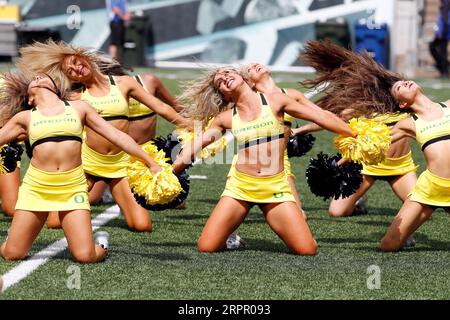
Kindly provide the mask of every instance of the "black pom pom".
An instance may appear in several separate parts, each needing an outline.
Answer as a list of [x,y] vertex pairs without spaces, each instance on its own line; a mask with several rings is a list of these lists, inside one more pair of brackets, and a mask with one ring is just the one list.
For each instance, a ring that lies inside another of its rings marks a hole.
[[172,164],[176,157],[179,153],[181,150],[181,144],[177,138],[173,133],[171,133],[165,138],[161,136],[158,137],[153,140],[155,145],[156,146],[158,150],[163,150],[166,155],[166,157],[170,159],[168,163]]
[[190,186],[189,175],[186,170],[183,170],[178,176],[179,181],[182,188],[182,190],[178,196],[172,201],[170,203],[164,204],[148,205],[144,197],[137,195],[132,191],[137,203],[147,210],[156,211],[160,211],[174,208],[181,204],[187,197],[189,193]]
[[361,172],[362,168],[362,165],[355,162],[348,162],[340,167],[341,169],[341,175],[343,176],[342,183],[342,190],[340,196],[344,198],[348,197],[354,193],[358,190],[363,180]]
[[361,172],[362,166],[352,162],[339,166],[337,164],[341,157],[340,155],[330,157],[322,152],[317,155],[317,159],[311,159],[307,168],[306,173],[307,182],[312,193],[326,200],[332,197],[335,199],[348,197],[358,189],[362,181],[362,177]]
[[302,134],[300,135],[294,135],[296,136],[290,138],[288,142],[287,147],[288,157],[300,157],[304,155],[311,150],[315,141],[315,137],[310,134]]
[[2,152],[1,150],[0,154],[3,159],[3,164],[7,172],[8,173],[13,172],[17,167],[17,161],[21,161],[21,156],[23,152],[23,147],[16,141],[12,141],[3,147]]

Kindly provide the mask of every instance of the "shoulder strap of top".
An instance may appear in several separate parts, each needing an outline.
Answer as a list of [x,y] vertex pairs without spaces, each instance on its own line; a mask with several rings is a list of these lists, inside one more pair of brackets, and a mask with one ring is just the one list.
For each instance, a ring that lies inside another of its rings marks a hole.
[[139,84],[143,87],[144,87],[144,86],[143,82],[142,82],[140,77],[138,76],[140,75],[135,75],[134,77]]
[[281,88],[282,93],[287,94],[287,90],[283,88]]
[[236,105],[233,105],[232,110],[232,114],[233,116],[237,115],[237,112]]
[[263,93],[259,93],[260,95],[261,101],[263,106],[264,104],[264,106],[268,105],[267,100]]
[[115,87],[116,84],[114,79],[113,76],[110,75],[108,76],[110,81],[111,85],[114,85]]
[[439,102],[440,106],[444,108],[447,108],[446,104],[442,102]]
[[71,106],[69,102],[66,100],[64,100],[64,105],[67,106]]

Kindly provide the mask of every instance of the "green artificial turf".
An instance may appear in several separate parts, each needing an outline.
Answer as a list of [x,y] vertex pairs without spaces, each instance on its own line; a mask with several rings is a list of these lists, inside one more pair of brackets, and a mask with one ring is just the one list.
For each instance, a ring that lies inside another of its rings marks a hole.
[[[436,211],[432,218],[415,233],[416,247],[396,253],[382,253],[379,249],[380,241],[401,205],[385,181],[377,181],[368,194],[369,214],[339,219],[327,217],[328,203],[312,195],[305,181],[305,171],[309,158],[320,152],[337,153],[332,144],[332,134],[321,132],[314,135],[317,139],[313,149],[304,157],[291,159],[298,190],[309,218],[308,223],[319,245],[318,254],[314,257],[302,257],[292,254],[269,228],[258,208],[254,207],[247,218],[237,231],[248,245],[242,249],[211,254],[197,253],[196,242],[209,215],[217,202],[224,187],[229,164],[203,165],[190,169],[190,174],[207,176],[208,180],[192,180],[186,209],[151,212],[154,228],[153,233],[141,234],[128,231],[123,216],[100,228],[110,233],[110,255],[106,262],[95,265],[83,265],[72,262],[68,250],[52,259],[28,277],[0,295],[1,299],[293,299],[450,299],[450,217],[442,210]],[[61,230],[48,230],[44,228],[32,248],[31,255],[64,236]],[[71,265],[79,266],[81,273],[80,290],[68,289],[67,284],[70,274],[66,272]],[[368,289],[367,282],[371,275],[367,269],[373,265],[379,266],[380,273],[380,289]],[[445,88],[437,89],[424,88],[436,101],[448,99]],[[425,169],[421,152],[412,142],[415,161],[420,164],[419,173]],[[5,238],[10,219],[0,217],[0,240]],[[0,275],[19,264],[0,260]],[[172,128],[160,118],[158,134],[167,134]],[[178,80],[163,80],[172,92],[178,92]],[[93,206],[93,214],[98,214],[109,206]],[[285,87],[298,87],[295,82],[280,84]]]

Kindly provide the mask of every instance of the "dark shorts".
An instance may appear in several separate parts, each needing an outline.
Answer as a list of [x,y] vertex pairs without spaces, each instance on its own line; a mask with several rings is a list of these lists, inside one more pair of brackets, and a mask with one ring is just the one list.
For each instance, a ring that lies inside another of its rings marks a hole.
[[113,178],[102,177],[91,175],[92,174],[87,174],[89,178],[90,178],[95,182],[103,181],[104,182],[107,184],[109,184],[115,179]]
[[122,46],[124,42],[124,38],[125,28],[123,21],[119,22],[115,22],[111,21],[110,23],[111,35],[110,45]]
[[440,208],[444,210],[445,211],[450,214],[450,207],[439,206],[429,205],[427,205],[433,209],[434,212],[435,210]]

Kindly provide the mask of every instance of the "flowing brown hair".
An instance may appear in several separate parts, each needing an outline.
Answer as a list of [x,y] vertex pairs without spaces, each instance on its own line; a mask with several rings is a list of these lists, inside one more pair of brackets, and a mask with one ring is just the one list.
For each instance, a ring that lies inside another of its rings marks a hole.
[[324,95],[315,103],[320,107],[334,113],[339,116],[352,117],[366,116],[371,117],[378,114],[395,113],[400,111],[398,103],[391,93],[391,89],[394,83],[403,79],[401,75],[387,70],[380,65],[365,50],[361,55],[334,44],[328,40],[323,41],[308,41],[300,55],[301,60],[306,64],[316,69],[318,76],[314,79],[306,80],[300,83],[309,88],[322,86],[327,88],[323,91]]

